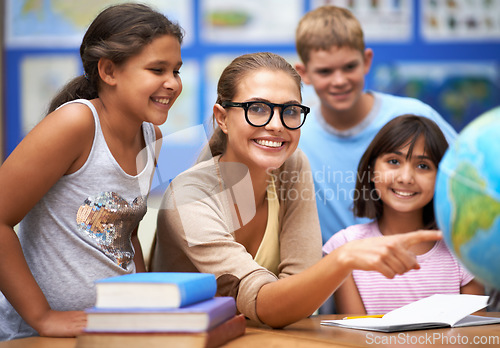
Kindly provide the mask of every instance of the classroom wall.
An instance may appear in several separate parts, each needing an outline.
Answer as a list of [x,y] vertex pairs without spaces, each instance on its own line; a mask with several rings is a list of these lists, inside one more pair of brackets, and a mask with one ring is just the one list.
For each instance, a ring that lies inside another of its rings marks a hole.
[[[500,104],[500,0],[398,0],[254,0],[250,1],[230,0],[145,0],[180,23],[186,31],[182,52],[184,64],[181,70],[184,89],[162,130],[166,136],[163,163],[167,164],[159,173],[163,174],[155,185],[161,190],[173,176],[191,164],[195,154],[204,143],[210,132],[210,119],[218,76],[230,60],[240,54],[259,51],[271,51],[282,55],[292,63],[298,60],[295,50],[294,35],[296,25],[301,16],[310,9],[328,3],[349,7],[360,20],[364,28],[367,45],[375,51],[372,70],[367,79],[367,88],[420,98],[438,110],[458,131],[484,111]],[[78,50],[85,28],[100,10],[110,4],[124,1],[110,0],[73,0],[69,7],[67,2],[53,1],[4,0],[6,30],[5,55],[6,73],[3,79],[9,88],[5,90],[6,110],[4,116],[7,147],[4,155],[8,155],[29,130],[43,117],[50,98],[71,78],[82,73]],[[314,107],[317,103],[312,88],[304,88],[304,104]]]

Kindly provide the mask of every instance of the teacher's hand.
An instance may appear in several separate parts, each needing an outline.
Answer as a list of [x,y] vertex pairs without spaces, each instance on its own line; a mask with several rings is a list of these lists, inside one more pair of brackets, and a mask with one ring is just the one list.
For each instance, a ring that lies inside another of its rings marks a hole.
[[418,231],[395,235],[370,238],[352,241],[345,244],[337,249],[339,253],[339,259],[344,265],[352,270],[356,269],[370,271],[377,271],[388,278],[392,278],[397,274],[402,274],[410,270],[421,268],[417,262],[415,254],[408,249],[413,245],[423,242],[436,241],[442,239],[442,233],[439,231]]

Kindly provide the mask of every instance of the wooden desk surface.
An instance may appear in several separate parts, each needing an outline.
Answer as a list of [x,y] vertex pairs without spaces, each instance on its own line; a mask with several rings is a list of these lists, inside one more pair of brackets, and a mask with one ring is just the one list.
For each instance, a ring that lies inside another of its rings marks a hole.
[[[324,347],[328,346],[351,347],[366,347],[370,346],[387,347],[406,345],[418,346],[431,345],[449,347],[464,347],[476,344],[486,347],[500,347],[500,324],[458,328],[450,328],[401,332],[397,333],[386,333],[349,329],[320,325],[320,321],[326,319],[341,319],[345,315],[318,315],[298,322],[289,326],[282,330],[274,330],[250,327],[246,330],[251,333],[255,330],[260,330],[267,333],[271,332],[273,337],[276,342],[275,347],[286,347],[285,343],[279,343],[282,338],[291,338],[298,343],[297,347]],[[500,317],[500,312],[490,312],[481,314],[487,316]],[[238,347],[235,345],[227,345],[231,347]],[[301,345],[302,340],[305,344]]]
[[[294,347],[299,348],[320,347],[365,347],[369,346],[388,347],[407,345],[418,346],[429,345],[449,347],[464,347],[474,345],[478,345],[486,347],[498,347],[500,343],[500,324],[460,328],[424,330],[395,333],[383,333],[324,326],[319,325],[322,319],[340,319],[343,315],[321,315],[304,319],[281,330],[277,330],[249,325],[244,336],[238,338],[228,343],[225,347],[254,347],[258,348],[273,347]],[[32,337],[4,342],[0,342],[0,348],[75,348],[76,338],[58,338]],[[500,312],[494,313],[484,313],[489,316],[500,317]]]

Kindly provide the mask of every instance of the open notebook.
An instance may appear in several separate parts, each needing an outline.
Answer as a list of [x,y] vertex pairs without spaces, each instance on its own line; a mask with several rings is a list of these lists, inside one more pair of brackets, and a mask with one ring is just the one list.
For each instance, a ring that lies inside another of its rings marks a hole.
[[488,303],[489,296],[469,295],[464,294],[454,295],[446,295],[436,294],[394,310],[386,314],[381,318],[364,318],[337,320],[325,320],[321,321],[321,325],[334,326],[355,329],[386,332],[395,332],[413,330],[450,327],[459,327],[492,324],[500,324],[500,318],[471,315],[473,313],[486,307]]

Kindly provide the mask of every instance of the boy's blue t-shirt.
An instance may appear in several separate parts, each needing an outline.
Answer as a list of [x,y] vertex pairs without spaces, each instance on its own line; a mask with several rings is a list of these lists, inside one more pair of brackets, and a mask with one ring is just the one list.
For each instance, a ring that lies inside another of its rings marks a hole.
[[319,108],[313,109],[301,130],[301,135],[299,146],[305,153],[309,159],[314,180],[318,212],[322,231],[323,245],[336,232],[352,225],[369,222],[367,218],[355,218],[353,212],[353,198],[357,195],[370,194],[370,192],[355,192],[355,187],[358,165],[362,155],[376,134],[387,122],[396,117],[405,114],[413,114],[427,117],[435,121],[443,132],[449,143],[453,142],[457,135],[456,131],[432,107],[416,99],[368,91],[375,97],[374,105],[370,113],[362,123],[346,133],[337,131],[327,124],[319,113]]

